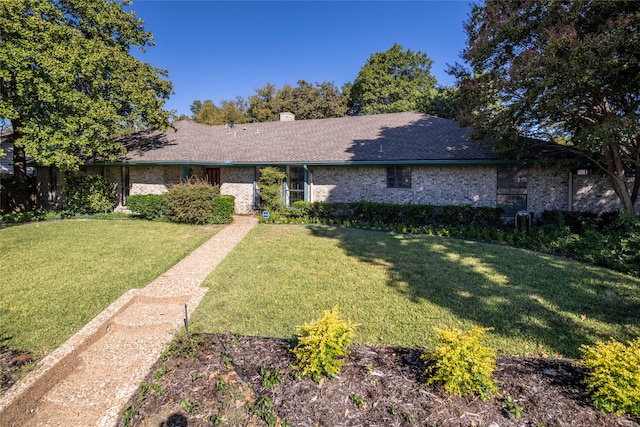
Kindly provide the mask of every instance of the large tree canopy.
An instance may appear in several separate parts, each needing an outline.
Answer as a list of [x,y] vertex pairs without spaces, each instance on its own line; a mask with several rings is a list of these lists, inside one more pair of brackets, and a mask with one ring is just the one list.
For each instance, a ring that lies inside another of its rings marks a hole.
[[[598,165],[607,173],[624,209],[632,214],[640,185],[640,30],[640,8],[635,1],[599,1],[577,0],[570,1],[488,0],[481,5],[475,5],[466,26],[468,45],[462,56],[467,65],[457,64],[449,71],[457,76],[463,102],[460,118],[462,124],[474,125],[476,139],[497,141],[497,148],[504,151],[522,149],[529,139],[516,137],[521,136],[546,140],[558,148],[584,156]],[[635,182],[628,184],[629,170],[635,175]]]
[[238,96],[235,100],[221,100],[218,107],[210,100],[203,101],[195,100],[190,107],[193,114],[192,118],[194,122],[209,125],[238,124],[250,122],[250,118],[247,114],[248,104],[242,97]]
[[350,98],[349,105],[351,114],[373,114],[408,111],[418,111],[421,100],[432,93],[437,80],[430,73],[432,62],[426,54],[419,51],[405,50],[398,43],[388,50],[371,55],[359,72],[358,76],[350,87]]
[[256,95],[249,96],[249,115],[256,121],[274,121],[279,119],[279,112],[291,112],[300,120],[339,117],[345,116],[347,112],[347,99],[333,83],[326,81],[313,85],[303,80],[298,80],[296,88],[286,84],[280,90],[268,82],[263,88],[256,89]]
[[[24,184],[24,156],[30,156],[41,165],[54,165],[64,170],[77,169],[84,161],[98,157],[112,158],[122,150],[121,146],[113,141],[113,136],[128,128],[162,128],[168,126],[170,114],[162,108],[172,89],[171,83],[166,80],[166,72],[134,58],[129,52],[132,47],[144,51],[145,47],[153,45],[152,35],[144,30],[142,20],[124,9],[130,2],[113,0],[12,0],[0,2],[0,119],[11,121],[15,146],[14,155],[16,186]],[[18,209],[26,207],[24,202],[16,204]]]

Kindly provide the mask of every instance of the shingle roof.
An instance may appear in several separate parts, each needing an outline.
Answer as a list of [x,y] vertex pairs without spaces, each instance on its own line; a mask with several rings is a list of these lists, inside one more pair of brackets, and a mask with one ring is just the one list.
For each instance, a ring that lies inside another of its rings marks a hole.
[[127,148],[129,152],[120,160],[131,163],[180,163],[247,164],[297,163],[320,164],[375,163],[397,162],[416,163],[433,161],[456,162],[495,161],[497,157],[491,150],[470,140],[471,129],[459,127],[457,122],[419,113],[394,113],[388,114],[297,121],[242,124],[233,127],[201,125],[190,121],[182,121],[174,123],[175,130],[142,132],[119,139]]

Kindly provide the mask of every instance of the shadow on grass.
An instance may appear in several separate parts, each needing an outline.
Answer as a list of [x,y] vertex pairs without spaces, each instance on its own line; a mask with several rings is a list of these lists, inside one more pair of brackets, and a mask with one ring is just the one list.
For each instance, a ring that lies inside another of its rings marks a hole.
[[611,337],[625,341],[640,334],[640,280],[613,272],[553,256],[491,244],[453,239],[405,235],[331,227],[309,227],[315,237],[339,240],[339,244],[346,253],[364,262],[387,265],[389,277],[387,284],[412,302],[426,300],[449,311],[462,320],[493,329],[493,334],[517,340],[521,338],[529,342],[533,341],[557,354],[553,356],[580,357],[579,346]]

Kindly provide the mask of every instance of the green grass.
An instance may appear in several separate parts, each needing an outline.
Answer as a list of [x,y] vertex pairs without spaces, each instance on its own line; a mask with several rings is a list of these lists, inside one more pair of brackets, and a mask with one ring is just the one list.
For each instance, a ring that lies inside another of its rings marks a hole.
[[413,347],[432,346],[437,336],[433,328],[481,326],[494,329],[489,333],[489,344],[496,347],[500,354],[565,357],[579,357],[578,346],[611,337],[624,340],[640,335],[640,279],[558,257],[499,245],[435,237],[403,235],[335,227],[268,225],[258,225],[204,282],[210,289],[192,319],[192,324],[200,330],[260,336],[291,337],[297,326],[319,318],[324,310],[338,304],[344,317],[361,325],[356,330],[356,343]]
[[128,289],[143,287],[160,275],[219,230],[222,226],[189,226],[158,222],[99,220],[70,220],[32,223],[0,229],[0,334],[0,345],[33,352],[37,355],[49,353],[82,327]]

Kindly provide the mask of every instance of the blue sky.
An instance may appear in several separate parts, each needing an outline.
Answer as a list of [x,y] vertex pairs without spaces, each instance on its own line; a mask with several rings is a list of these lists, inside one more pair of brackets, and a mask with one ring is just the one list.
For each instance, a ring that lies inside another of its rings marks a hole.
[[453,79],[445,72],[447,65],[458,61],[466,40],[462,25],[471,9],[468,1],[235,1],[134,0],[132,8],[145,23],[145,29],[153,33],[156,46],[148,48],[146,53],[133,52],[139,59],[169,71],[169,79],[174,83],[174,93],[165,107],[190,116],[189,107],[193,101],[210,99],[217,103],[223,99],[234,99],[238,96],[248,97],[269,82],[280,88],[287,83],[293,86],[301,79],[313,84],[327,80],[340,88],[344,83],[353,81],[371,54],[385,51],[397,43],[408,49],[425,53],[434,61],[431,71],[441,85],[453,85]]

